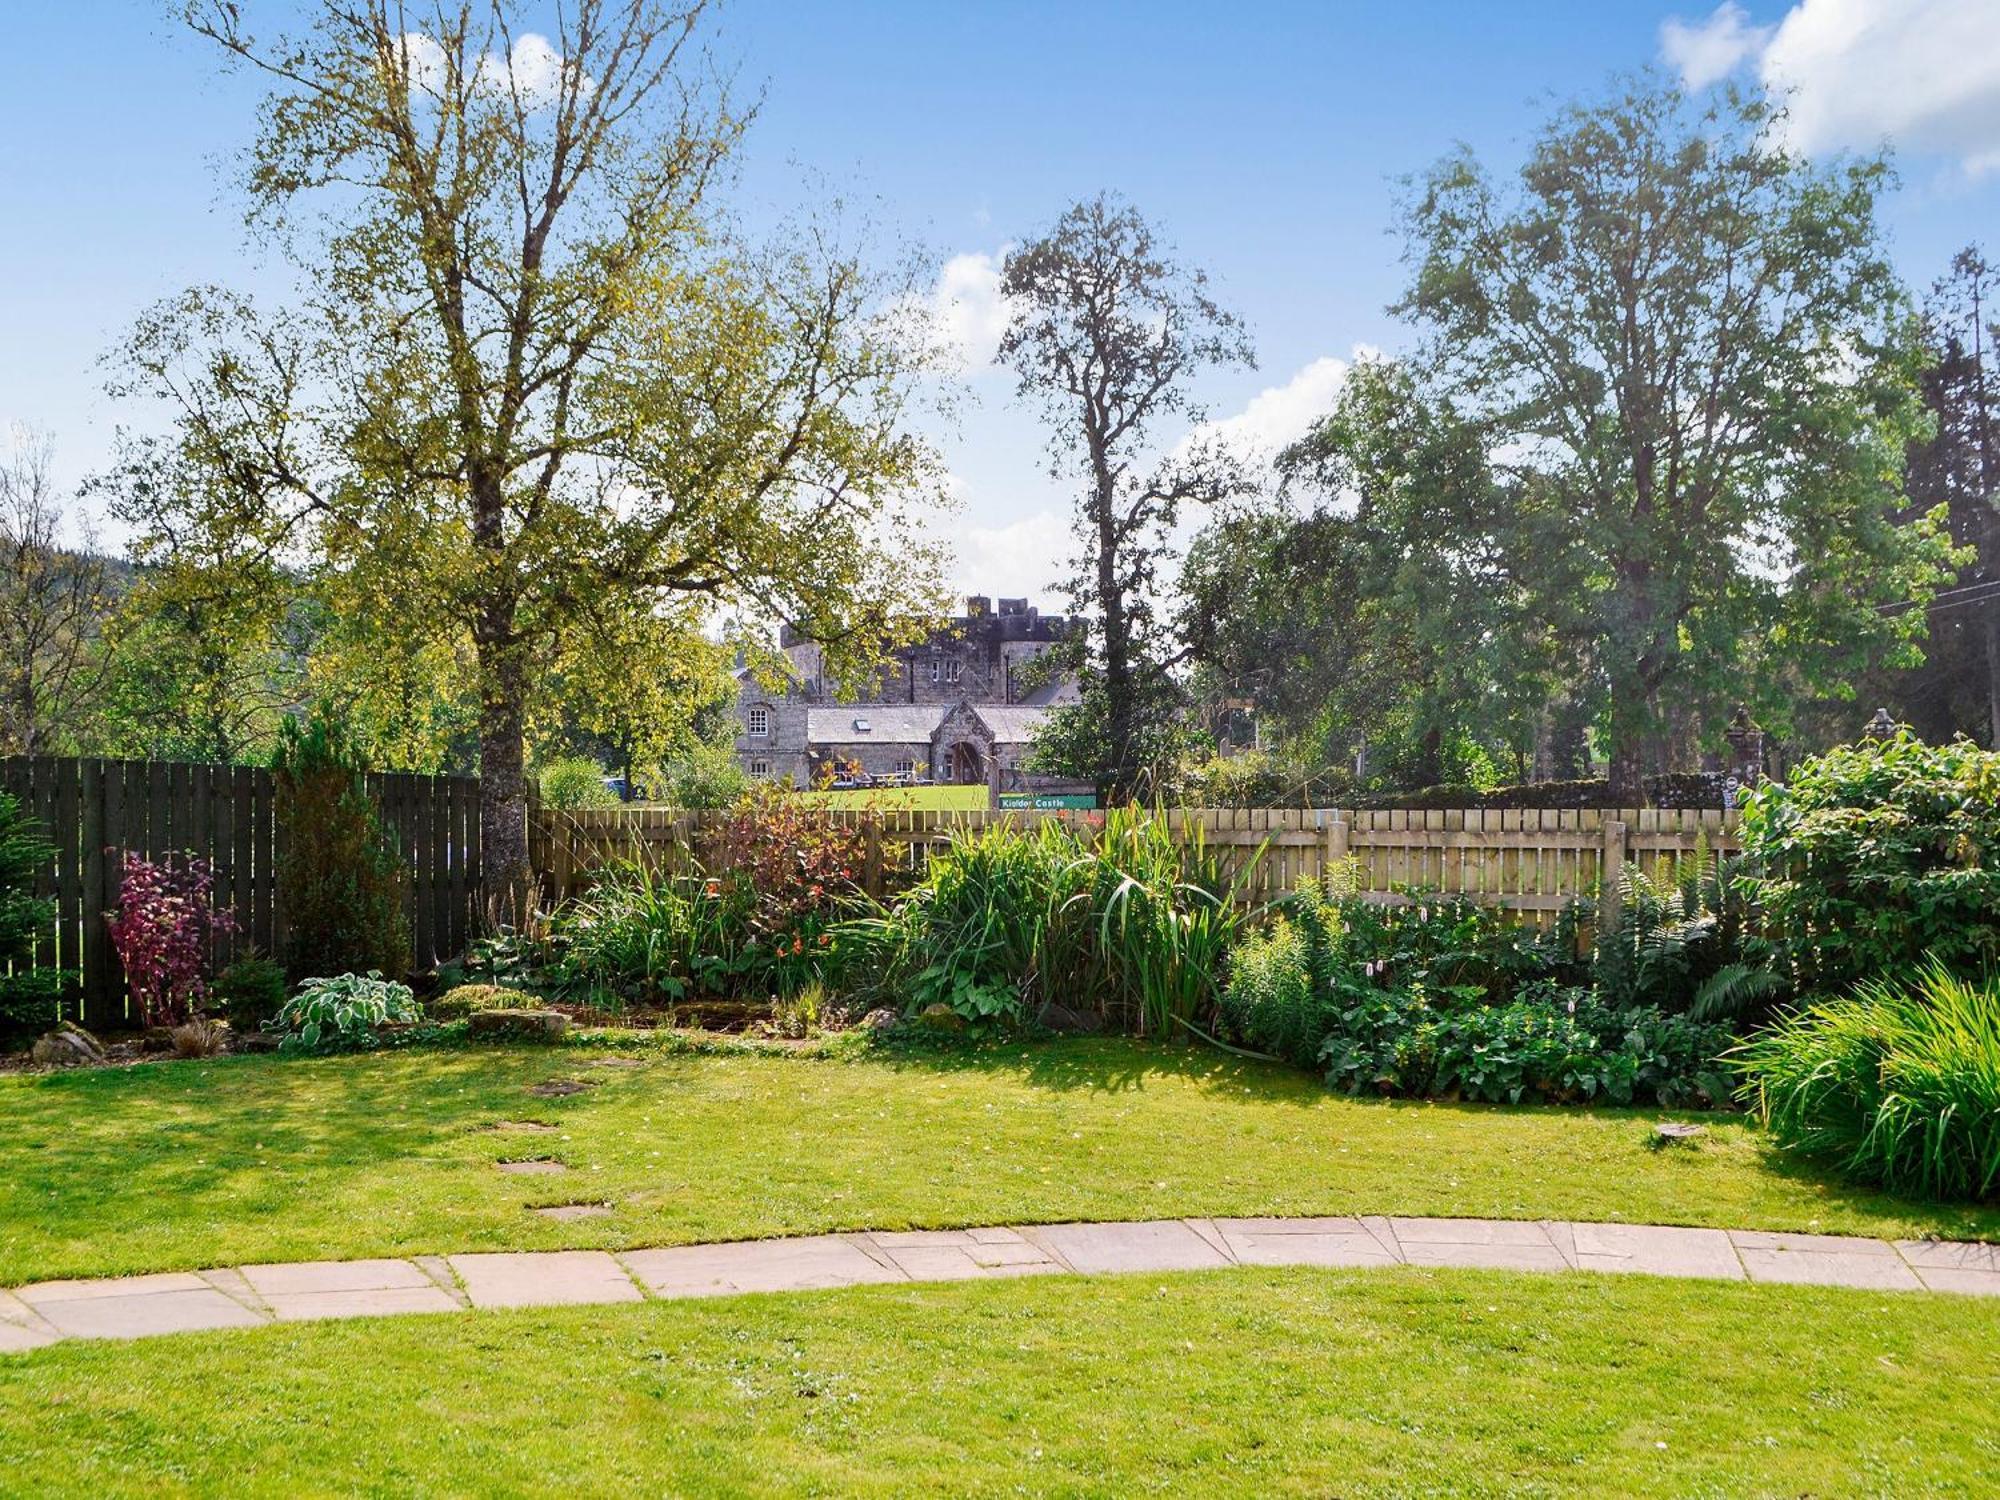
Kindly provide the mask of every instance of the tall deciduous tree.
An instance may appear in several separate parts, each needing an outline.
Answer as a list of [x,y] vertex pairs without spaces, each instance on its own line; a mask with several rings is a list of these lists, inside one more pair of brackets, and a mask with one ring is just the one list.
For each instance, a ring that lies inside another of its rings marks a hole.
[[1702,105],[1644,79],[1607,100],[1565,108],[1538,138],[1512,192],[1498,186],[1468,153],[1449,157],[1416,184],[1405,221],[1413,281],[1400,309],[1427,329],[1427,377],[1474,423],[1516,494],[1557,506],[1567,525],[1543,536],[1554,580],[1584,584],[1564,602],[1584,607],[1572,649],[1600,667],[1608,688],[1607,737],[1614,789],[1636,797],[1645,769],[1687,749],[1701,720],[1763,684],[1772,714],[1794,693],[1841,687],[1872,658],[1908,656],[1920,622],[1878,607],[1927,594],[1943,576],[1950,549],[1935,519],[1899,526],[1903,445],[1922,422],[1915,384],[1922,357],[1916,321],[1883,252],[1873,206],[1888,169],[1875,159],[1816,168],[1780,145],[1766,104],[1729,93]]
[[1071,663],[1081,669],[1083,704],[1060,713],[1040,754],[1074,772],[1094,774],[1112,798],[1130,797],[1161,760],[1178,725],[1182,694],[1174,674],[1186,655],[1159,608],[1159,573],[1175,559],[1171,533],[1185,508],[1223,500],[1247,487],[1242,468],[1216,448],[1183,448],[1161,460],[1151,450],[1163,421],[1200,422],[1190,383],[1204,369],[1255,364],[1241,321],[1213,301],[1204,272],[1174,262],[1137,210],[1102,194],[1067,210],[1047,233],[1008,255],[1001,287],[1011,311],[999,355],[1018,375],[1020,393],[1041,408],[1049,423],[1051,474],[1078,483],[1076,522],[1079,554],[1069,587],[1073,605],[1089,621],[1089,632],[1070,643]]
[[17,429],[0,464],[0,741],[10,753],[41,754],[74,744],[99,706],[105,675],[102,624],[114,602],[115,582],[87,527],[75,538],[64,536],[65,515],[52,470],[52,444],[45,435]]
[[527,34],[515,0],[407,6],[395,0],[318,0],[303,32],[265,36],[245,4],[190,0],[188,25],[271,85],[247,168],[250,215],[303,272],[296,306],[275,317],[221,293],[196,292],[146,319],[128,348],[134,386],[178,403],[180,428],[136,490],[157,540],[220,532],[253,550],[343,572],[354,588],[420,569],[437,613],[406,620],[409,631],[469,636],[477,668],[482,841],[491,900],[522,901],[529,889],[524,735],[540,669],[586,621],[581,601],[692,595],[765,610],[813,628],[866,616],[890,628],[848,636],[860,656],[936,605],[936,557],[898,537],[890,513],[934,489],[933,460],[903,426],[911,348],[886,314],[903,294],[810,224],[762,252],[731,235],[714,190],[746,126],[699,53],[702,0],[580,0],[555,10],[552,36]]

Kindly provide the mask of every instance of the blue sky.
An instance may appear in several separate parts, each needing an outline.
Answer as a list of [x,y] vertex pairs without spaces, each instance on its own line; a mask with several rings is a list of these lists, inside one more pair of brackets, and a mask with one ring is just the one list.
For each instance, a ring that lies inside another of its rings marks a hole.
[[[923,245],[949,273],[938,305],[960,319],[975,354],[993,326],[992,269],[1006,244],[1043,226],[1072,198],[1114,187],[1162,224],[1185,258],[1207,267],[1256,336],[1261,368],[1211,380],[1202,391],[1214,416],[1255,439],[1280,440],[1326,400],[1356,345],[1395,348],[1401,335],[1385,311],[1402,278],[1391,227],[1396,180],[1464,140],[1495,166],[1511,165],[1552,101],[1600,88],[1613,72],[1654,63],[1693,77],[1782,78],[1800,91],[1803,144],[1820,153],[1895,139],[1905,182],[1885,211],[1904,274],[1926,284],[1968,239],[2000,240],[2000,0],[1805,0],[1720,7],[1600,0],[1591,3],[1197,4],[737,0],[722,12],[715,45],[765,97],[739,190],[752,221],[827,188],[871,201],[885,240]],[[8,185],[9,233],[0,236],[0,425],[25,421],[52,433],[67,480],[99,466],[121,414],[103,393],[98,359],[145,304],[196,281],[269,283],[245,245],[228,176],[228,154],[248,139],[256,90],[247,78],[224,76],[153,0],[15,0],[0,78],[0,181]],[[933,432],[957,480],[962,576],[995,592],[1036,591],[1054,575],[1067,496],[1043,476],[1040,429],[1013,406],[1005,377],[974,370],[970,407]]]

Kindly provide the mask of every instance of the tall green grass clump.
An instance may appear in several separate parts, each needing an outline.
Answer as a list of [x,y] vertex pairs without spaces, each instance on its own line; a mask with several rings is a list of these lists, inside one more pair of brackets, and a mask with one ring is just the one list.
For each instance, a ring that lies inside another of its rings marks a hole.
[[1734,1058],[1746,1078],[1746,1095],[1783,1146],[1831,1160],[1853,1179],[1940,1199],[1987,1199],[2000,1194],[2000,979],[1964,979],[1933,961],[1911,983],[1869,982],[1849,998],[1824,1001],[1790,1014],[1737,1050]]
[[1163,819],[1136,809],[1118,809],[1076,825],[1049,818],[1028,832],[1003,825],[957,833],[948,847],[933,856],[925,876],[893,906],[840,930],[846,986],[863,1000],[918,1012],[943,1004],[979,1031],[1009,1029],[1058,1006],[1140,1035],[1177,1036],[1212,1016],[1226,954],[1244,922],[1235,887],[1195,829],[1178,841]]
[[630,862],[605,868],[587,891],[564,904],[552,921],[552,934],[562,952],[562,971],[599,998],[646,1003],[673,1002],[701,994],[730,994],[748,966],[744,950],[750,897],[742,888],[696,875],[673,875]]

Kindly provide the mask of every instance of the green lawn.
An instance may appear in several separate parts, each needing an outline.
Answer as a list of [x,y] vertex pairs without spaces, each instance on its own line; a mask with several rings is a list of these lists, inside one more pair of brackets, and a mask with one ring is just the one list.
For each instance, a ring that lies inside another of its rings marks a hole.
[[620,1307],[299,1325],[120,1344],[66,1344],[0,1361],[0,1439],[11,1491],[59,1494],[668,1494],[1711,1495],[1990,1494],[2000,1467],[2000,1306],[1971,1299],[1617,1277],[1536,1277],[1477,1272],[1251,1271],[896,1287]]
[[936,786],[894,789],[824,791],[802,791],[796,794],[807,800],[841,808],[868,808],[884,810],[975,811],[988,809],[989,789],[982,785],[940,785]]
[[[1330,1095],[1308,1076],[1206,1051],[1103,1040],[1019,1045],[972,1054],[851,1060],[656,1055],[634,1069],[593,1068],[584,1049],[439,1050],[307,1061],[251,1057],[0,1079],[0,1283],[260,1261],[498,1248],[615,1247],[852,1229],[1193,1215],[1380,1213],[1600,1219],[1872,1233],[2000,1237],[2000,1207],[1935,1207],[1849,1189],[1771,1152],[1762,1134],[1737,1117],[1714,1117],[1698,1145],[1655,1150],[1649,1113],[1360,1102]],[[557,1224],[525,1213],[528,1204],[610,1201],[613,1217]],[[570,1165],[560,1176],[503,1176],[496,1160],[546,1154]],[[532,1098],[527,1086],[557,1077],[588,1078],[595,1086],[570,1098]],[[498,1121],[550,1123],[551,1133],[496,1133]]]

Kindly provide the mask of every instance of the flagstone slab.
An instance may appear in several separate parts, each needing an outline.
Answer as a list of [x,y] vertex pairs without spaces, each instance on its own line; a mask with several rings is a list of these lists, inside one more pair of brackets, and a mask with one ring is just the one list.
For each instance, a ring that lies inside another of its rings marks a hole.
[[1084,1273],[1205,1269],[1228,1266],[1230,1260],[1184,1222],[1173,1220],[1110,1224],[1066,1224],[1040,1227],[1038,1237],[1074,1270]]
[[977,1239],[970,1231],[936,1231],[872,1234],[865,1237],[898,1270],[913,1280],[963,1280],[994,1276],[1047,1273],[1065,1269],[1057,1260],[1012,1230],[997,1233],[985,1230]]
[[1571,1265],[1539,1223],[1528,1221],[1501,1221],[1470,1219],[1415,1219],[1395,1217],[1389,1221],[1405,1261],[1412,1266],[1503,1269],[1530,1271],[1564,1271]]
[[290,1320],[455,1311],[463,1305],[415,1263],[398,1259],[370,1259],[353,1261],[258,1265],[243,1268],[244,1280],[280,1320]]
[[627,1266],[652,1295],[666,1297],[713,1295],[741,1292],[823,1289],[907,1279],[905,1273],[872,1257],[859,1246],[840,1236],[814,1236],[787,1240],[752,1241],[721,1245],[677,1247],[629,1252],[623,1257]]
[[1235,1260],[1255,1265],[1382,1266],[1399,1264],[1399,1258],[1355,1218],[1283,1219],[1255,1218],[1251,1219],[1221,1219],[1214,1221]]
[[501,1161],[494,1164],[499,1172],[511,1175],[555,1175],[569,1171],[567,1164],[549,1159]]
[[1759,1282],[1830,1285],[1879,1290],[1920,1290],[1924,1285],[1894,1246],[1882,1241],[1826,1235],[1740,1231],[1728,1231],[1750,1279]]
[[459,1254],[447,1258],[474,1308],[495,1308],[639,1301],[643,1297],[638,1287],[610,1254],[599,1251],[555,1251],[530,1253],[498,1252]]
[[1989,1296],[2000,1296],[2000,1271],[1935,1267],[1921,1267],[1916,1270],[1917,1275],[1927,1289],[1932,1291]]
[[9,1321],[0,1320],[0,1354],[27,1352],[53,1342],[62,1336],[53,1329],[44,1325],[30,1325]]
[[611,1216],[614,1211],[610,1205],[602,1203],[570,1203],[566,1204],[534,1206],[529,1208],[529,1212],[539,1217],[559,1222],[567,1222]]
[[1943,1269],[1977,1271],[2000,1274],[2000,1245],[1927,1239],[1896,1241],[1896,1248],[1906,1262],[1919,1269]]
[[461,1311],[462,1303],[434,1284],[421,1287],[375,1288],[271,1296],[267,1300],[275,1316],[283,1321]]
[[195,1278],[198,1289],[156,1290],[123,1295],[92,1295],[34,1303],[39,1314],[61,1336],[79,1338],[126,1339],[166,1334],[265,1325],[269,1319]]
[[120,1298],[172,1292],[197,1292],[214,1290],[198,1274],[191,1273],[161,1273],[124,1277],[84,1280],[62,1280],[36,1283],[18,1289],[16,1293],[20,1300],[32,1306],[55,1302],[68,1302],[99,1298]]
[[1739,1280],[1745,1279],[1746,1271],[1728,1234],[1722,1230],[1678,1227],[1577,1223],[1566,1226],[1571,1236],[1575,1268],[1582,1270]]

